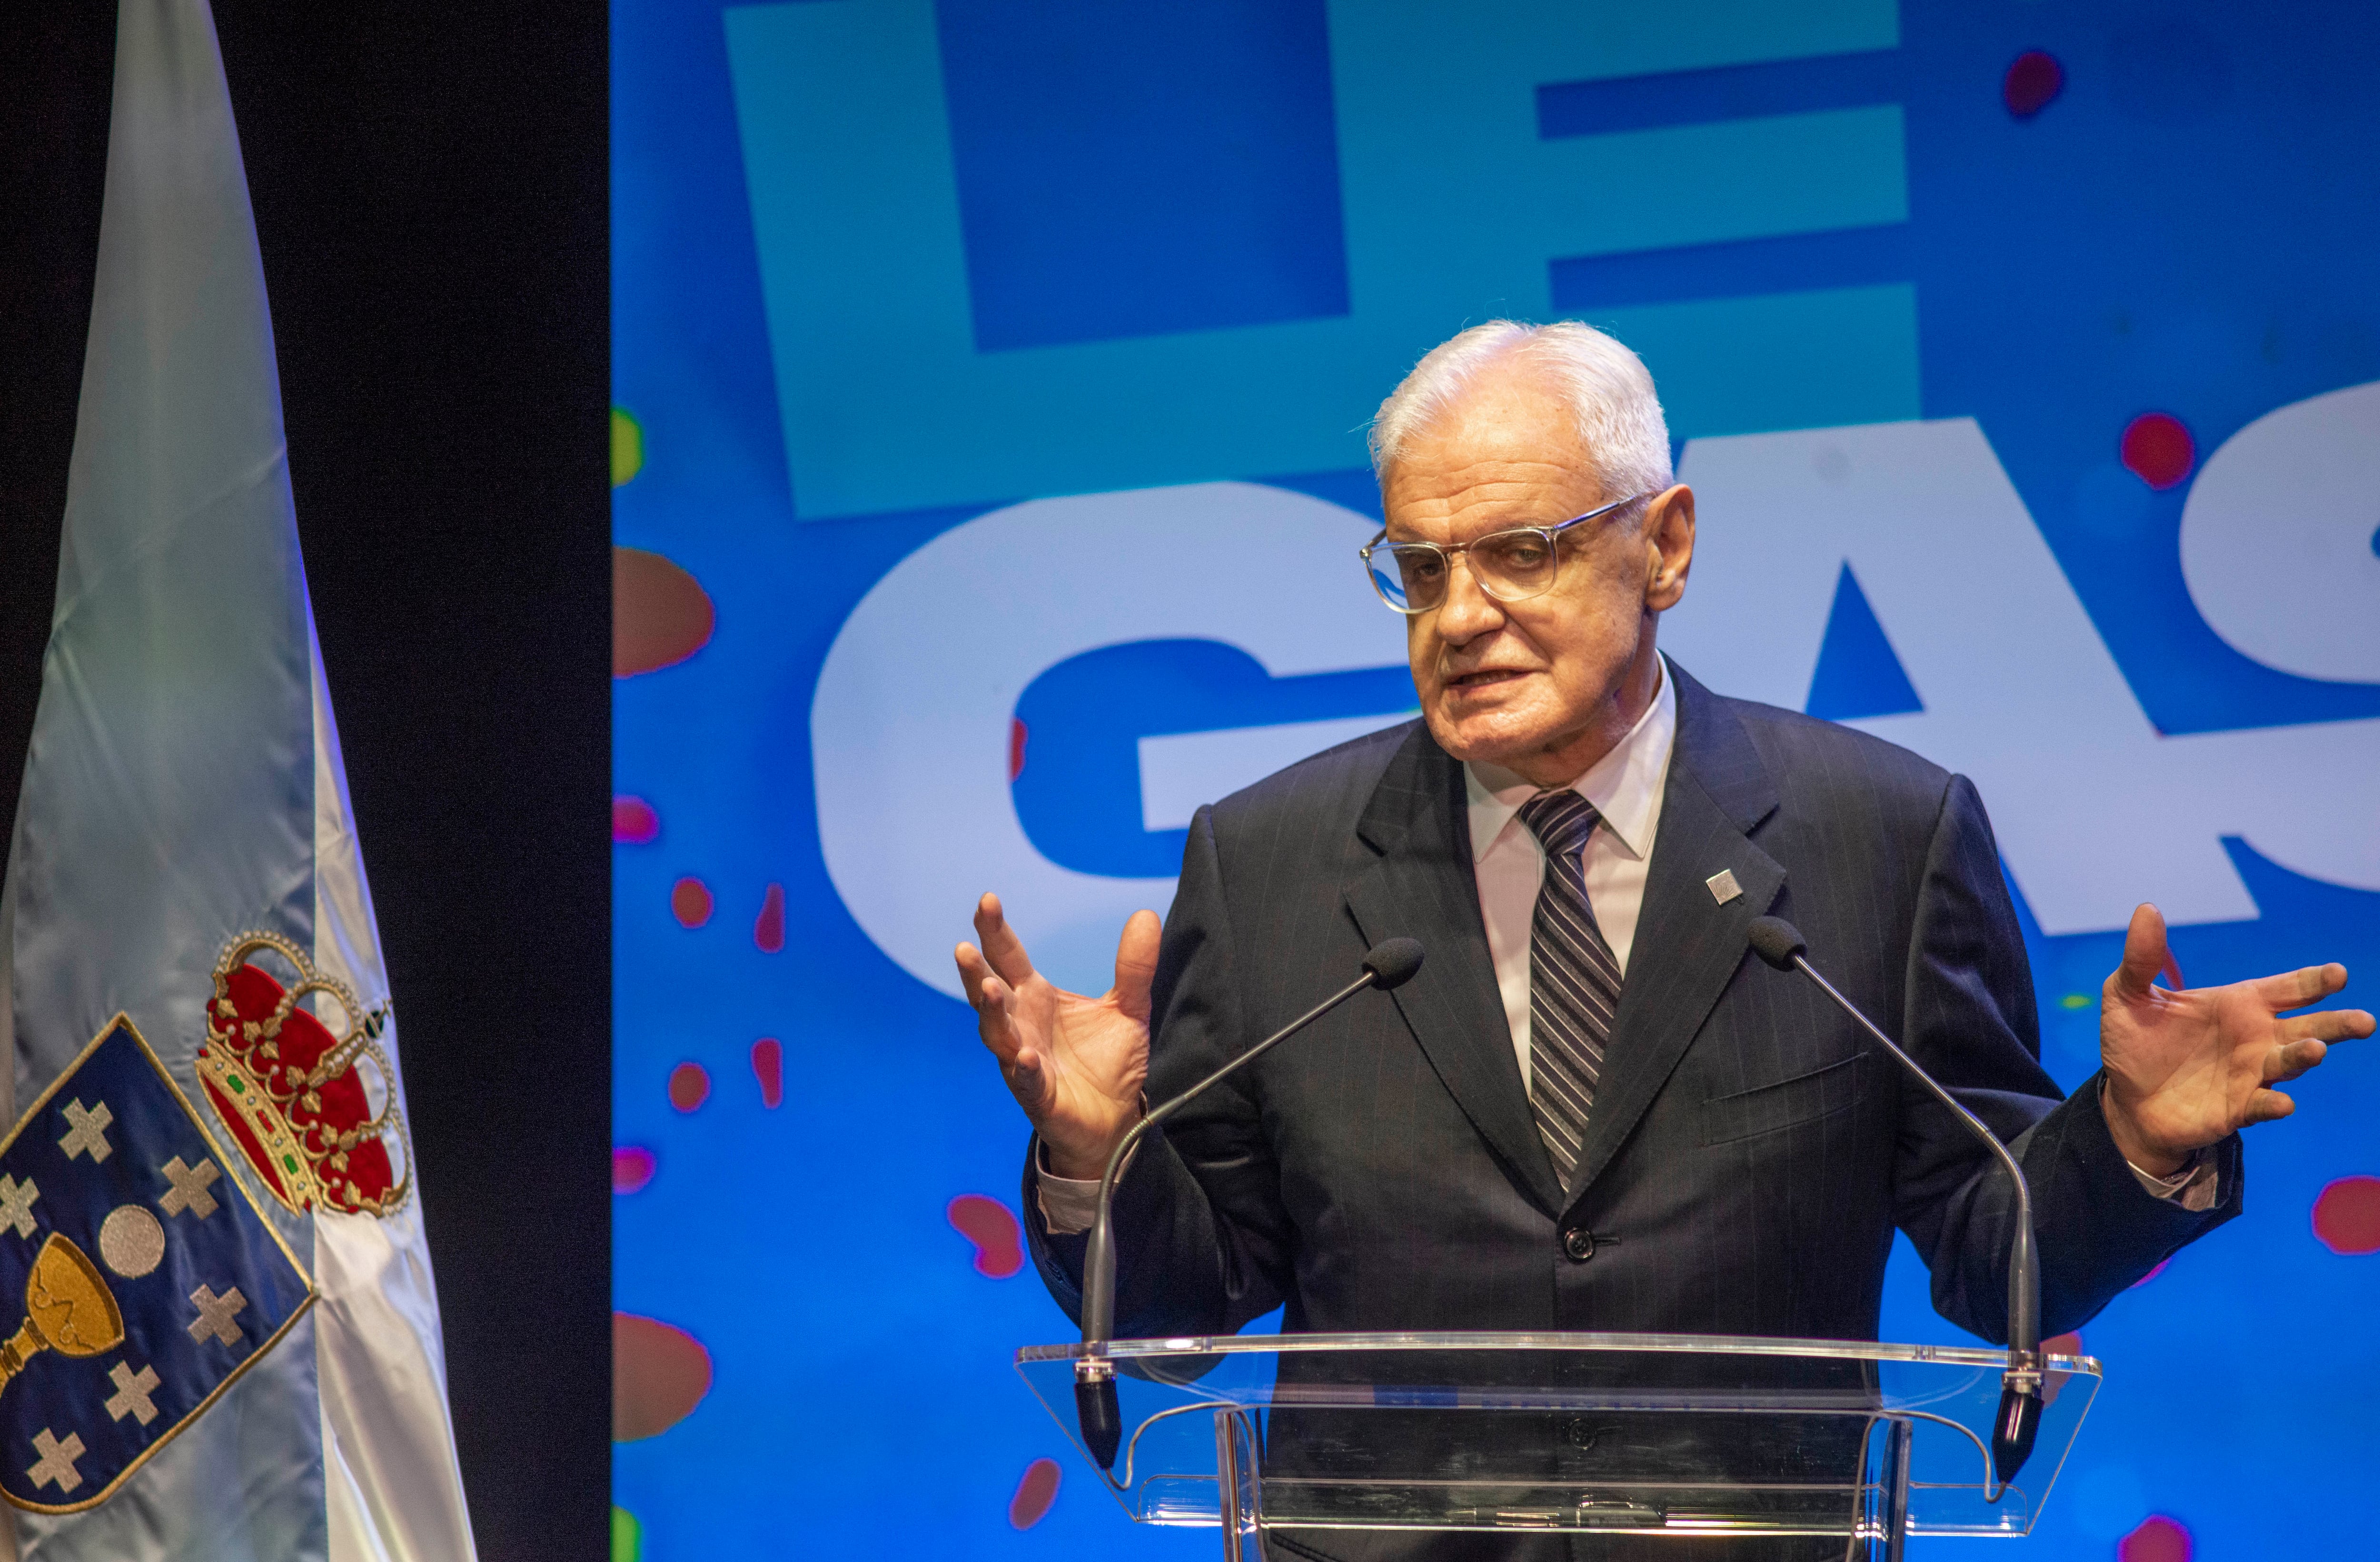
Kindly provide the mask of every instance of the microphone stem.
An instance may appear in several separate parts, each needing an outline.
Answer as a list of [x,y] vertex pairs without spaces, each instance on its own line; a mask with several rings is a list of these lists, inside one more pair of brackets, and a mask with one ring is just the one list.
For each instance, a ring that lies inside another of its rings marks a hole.
[[1374,984],[1377,975],[1368,970],[1351,983],[1185,1090],[1147,1113],[1118,1142],[1108,1159],[1100,1184],[1095,1215],[1087,1248],[1083,1311],[1083,1339],[1087,1354],[1095,1356],[1111,1336],[1115,1300],[1115,1258],[1112,1242],[1112,1206],[1114,1189],[1123,1165],[1144,1135],[1222,1079],[1253,1061],[1354,995]]
[[1995,1133],[1841,994],[1798,952],[1792,963],[1903,1065],[1943,1104],[1990,1147],[2010,1177],[2017,1198],[2017,1230],[2010,1249],[2008,1300],[2011,1380],[2021,1378],[2036,1385],[2041,1368],[2039,1347],[2039,1291],[2034,1226],[2028,1182],[2012,1153]]

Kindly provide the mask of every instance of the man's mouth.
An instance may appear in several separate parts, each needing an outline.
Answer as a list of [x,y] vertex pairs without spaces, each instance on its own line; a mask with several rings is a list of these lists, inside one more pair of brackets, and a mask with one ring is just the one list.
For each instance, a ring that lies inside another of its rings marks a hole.
[[1524,675],[1524,669],[1483,669],[1472,672],[1455,675],[1447,679],[1446,686],[1450,689],[1466,692],[1477,691],[1517,679]]

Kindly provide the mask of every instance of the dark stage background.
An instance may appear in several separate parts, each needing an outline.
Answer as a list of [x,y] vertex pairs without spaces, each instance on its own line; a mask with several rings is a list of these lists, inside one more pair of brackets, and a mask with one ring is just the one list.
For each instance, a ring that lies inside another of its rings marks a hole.
[[[589,4],[310,6],[215,0],[270,292],[297,507],[314,607],[396,1001],[404,1015],[406,1080],[442,1302],[455,1433],[481,1556],[490,1562],[603,1556],[609,1466],[608,929],[608,318],[605,15]],[[51,606],[105,168],[115,6],[89,0],[13,16],[8,88],[0,93],[0,820],[12,819]]]

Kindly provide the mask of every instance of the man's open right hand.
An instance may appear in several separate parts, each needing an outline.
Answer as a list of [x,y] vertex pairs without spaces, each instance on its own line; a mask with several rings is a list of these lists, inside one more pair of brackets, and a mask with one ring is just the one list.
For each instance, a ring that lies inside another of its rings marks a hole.
[[1148,1051],[1150,993],[1161,926],[1155,912],[1142,909],[1127,921],[1119,943],[1113,988],[1097,999],[1058,989],[1036,970],[1021,941],[1006,922],[996,895],[985,894],[973,919],[981,946],[961,943],[955,958],[984,1043],[1000,1062],[1006,1082],[1045,1144],[1048,1169],[1059,1177],[1086,1179],[1101,1177],[1109,1154],[1142,1115]]

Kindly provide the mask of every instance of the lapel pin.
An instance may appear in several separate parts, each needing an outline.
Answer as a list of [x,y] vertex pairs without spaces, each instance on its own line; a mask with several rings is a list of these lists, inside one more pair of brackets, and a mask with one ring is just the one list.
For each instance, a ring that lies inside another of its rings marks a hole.
[[1742,892],[1731,870],[1723,870],[1706,879],[1706,884],[1718,904],[1724,905],[1741,897]]

